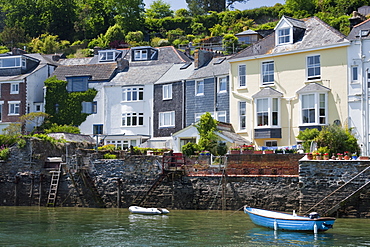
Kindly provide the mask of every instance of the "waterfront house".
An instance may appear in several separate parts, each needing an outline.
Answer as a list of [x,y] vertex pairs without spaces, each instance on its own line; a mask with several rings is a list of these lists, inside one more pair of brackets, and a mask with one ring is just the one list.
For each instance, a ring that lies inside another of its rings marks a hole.
[[360,17],[362,16],[358,14],[350,19],[353,28],[347,38],[351,43],[348,49],[348,103],[349,111],[348,126],[352,128],[352,131],[357,139],[360,146],[362,155],[369,155],[369,147],[370,149],[369,140],[369,128],[370,124],[369,115],[369,105],[370,71],[369,73],[370,66],[368,62],[370,58],[369,49],[370,51],[370,21]]
[[347,50],[349,43],[345,36],[316,17],[307,18],[300,20],[283,16],[275,27],[274,32],[233,56],[229,59],[230,65],[230,121],[233,125],[237,133],[254,143],[257,147],[278,146],[293,146],[300,142],[296,137],[300,131],[309,128],[318,128],[330,124],[346,124],[348,115],[347,92]]
[[201,50],[197,50],[194,55],[194,73],[186,80],[185,89],[185,126],[188,126],[200,120],[201,115],[207,112],[211,114],[213,118],[221,122],[229,122],[229,64],[227,61],[227,57],[221,56],[209,51]]
[[[8,127],[11,123],[19,123],[19,117],[32,112],[44,112],[44,92],[43,94],[44,81],[51,75],[57,65],[49,57],[38,54],[27,54],[23,51],[18,49],[14,49],[11,53],[0,54],[0,86],[1,90],[0,97],[0,127],[1,133],[4,133],[4,128]],[[25,131],[31,131],[35,125],[28,123],[25,127]]]

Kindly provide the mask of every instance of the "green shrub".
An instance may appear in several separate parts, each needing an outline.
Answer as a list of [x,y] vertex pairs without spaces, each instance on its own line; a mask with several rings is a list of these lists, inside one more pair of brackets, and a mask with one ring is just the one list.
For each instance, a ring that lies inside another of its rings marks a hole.
[[117,157],[115,154],[107,153],[106,154],[105,153],[103,157],[105,158],[103,159],[116,159]]
[[112,151],[116,150],[116,149],[115,145],[111,144],[108,144],[100,147],[98,147],[98,150],[107,150]]
[[183,146],[182,147],[182,152],[184,155],[189,157],[190,156],[195,154],[195,151],[199,151],[199,147],[198,144],[191,142],[189,142]]
[[17,141],[17,144],[18,148],[22,149],[23,148],[26,146],[26,140],[21,138]]
[[48,142],[54,145],[56,145],[58,143],[64,143],[67,141],[64,139],[56,139],[52,137],[45,134],[35,134],[31,136],[42,140],[46,142]]
[[0,159],[3,160],[7,160],[10,154],[10,152],[9,148],[3,147],[0,149]]

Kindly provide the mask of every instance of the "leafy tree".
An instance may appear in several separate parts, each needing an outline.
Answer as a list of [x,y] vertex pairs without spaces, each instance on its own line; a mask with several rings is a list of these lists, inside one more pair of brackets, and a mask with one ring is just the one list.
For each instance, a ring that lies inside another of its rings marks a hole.
[[6,53],[10,51],[6,46],[0,46],[0,54]]
[[182,8],[183,9],[179,9],[175,11],[175,17],[188,17],[190,16],[190,12],[186,9]]
[[102,48],[107,48],[109,47],[109,43],[110,43],[106,36],[102,34],[100,34],[97,38],[93,39],[88,45],[89,48],[99,47]]
[[307,129],[300,132],[297,138],[303,141],[303,146],[306,153],[310,151],[311,142],[313,141],[317,143],[317,148],[322,149],[326,147],[326,152],[331,153],[343,153],[347,151],[354,153],[355,151],[358,155],[360,153],[360,149],[356,138],[352,135],[351,130],[347,128],[343,128],[337,125],[329,125],[323,127],[321,131],[317,129]]
[[26,38],[25,31],[23,28],[17,26],[11,27],[5,26],[3,30],[0,34],[0,38],[3,44],[4,44],[9,48],[18,47],[22,44],[26,43],[29,40]]
[[126,36],[126,41],[130,43],[136,43],[134,42],[138,43],[142,41],[144,37],[143,32],[139,31],[135,32],[129,32]]
[[21,126],[21,134],[25,135],[26,125],[28,124],[32,124],[35,128],[36,129],[40,126],[41,126],[45,119],[46,119],[50,116],[49,115],[43,112],[31,112],[31,113],[23,115],[24,116],[19,117],[19,121]]
[[169,8],[171,8],[170,4],[163,2],[165,1],[160,0],[156,0],[155,2],[154,0],[148,9],[146,9],[146,17],[150,18],[159,19],[166,17],[173,17],[174,12]]
[[109,27],[105,34],[105,39],[110,43],[114,42],[115,41],[123,41],[125,40],[125,36],[124,31],[120,25],[116,24],[110,27]]
[[188,157],[195,154],[195,151],[200,151],[199,148],[199,147],[196,143],[190,142],[188,142],[188,143],[182,146],[182,150],[181,150],[184,155]]
[[238,39],[235,35],[231,34],[227,34],[223,36],[223,41],[222,41],[225,48],[228,53],[234,53],[238,45]]
[[115,21],[127,32],[132,31],[142,30],[144,22],[143,15],[145,11],[144,4],[143,0],[107,0],[110,4],[110,9],[113,13]]
[[57,35],[43,34],[40,37],[36,38],[31,41],[32,51],[33,52],[38,53],[51,54],[59,51],[68,47],[70,43],[68,42],[70,41],[59,41],[58,37]]
[[200,138],[198,142],[198,147],[199,145],[200,150],[207,150],[211,152],[212,154],[216,155],[217,153],[215,149],[217,145],[217,136],[215,133],[217,130],[217,125],[218,121],[212,118],[211,114],[207,111],[206,113],[202,115],[199,121],[195,125],[198,131]]

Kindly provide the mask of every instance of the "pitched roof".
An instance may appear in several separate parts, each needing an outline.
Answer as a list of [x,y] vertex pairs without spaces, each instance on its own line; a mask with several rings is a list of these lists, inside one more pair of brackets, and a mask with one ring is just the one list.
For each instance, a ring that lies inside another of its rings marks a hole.
[[189,66],[183,69],[180,69],[185,66],[183,65],[185,64],[175,64],[156,82],[155,83],[155,84],[159,84],[172,82],[184,80],[189,78],[189,77],[193,72],[194,68],[194,64],[192,62]]
[[[361,39],[359,38],[366,39],[370,39],[370,31],[369,33],[370,27],[370,19],[368,19],[354,26],[351,31],[347,37],[347,39],[352,40]],[[360,38],[361,33],[360,35],[361,30],[366,31],[367,31],[366,35],[362,35]]]
[[284,94],[280,92],[275,89],[274,89],[270,87],[266,87],[262,89],[257,93],[252,96],[253,98],[257,98],[274,97],[282,97],[283,95]]
[[194,70],[193,74],[187,79],[191,79],[204,78],[216,76],[225,75],[229,73],[229,64],[227,60],[227,57],[215,57],[207,64],[203,66],[198,69]]
[[166,64],[162,64],[146,66],[131,66],[127,68],[123,71],[119,73],[108,83],[105,85],[140,85],[153,84],[167,72],[169,68],[171,68],[172,64],[168,63]]
[[155,49],[159,50],[158,51],[158,59],[154,60],[142,61],[132,61],[131,63],[131,52],[127,52],[123,58],[128,59],[130,62],[130,66],[144,66],[169,63],[175,64],[178,63],[182,63],[191,62],[191,59],[184,54],[184,53],[176,49],[172,46],[166,46],[164,47],[156,47]]
[[[316,17],[313,17],[301,20],[305,23],[305,31],[302,38],[296,42],[292,44],[288,44],[276,46],[275,43],[275,31],[269,35],[243,50],[231,57],[230,60],[260,55],[273,54],[277,54],[286,52],[302,50],[322,47],[330,45],[339,44],[348,42],[343,34],[328,25],[320,19]],[[295,25],[299,25],[299,22],[293,20],[293,18],[288,18],[291,23]]]
[[84,76],[88,75],[91,76],[91,80],[96,81],[106,81],[108,80],[114,75],[117,65],[116,63],[103,63],[101,64],[91,64],[79,65],[61,66],[57,67],[53,73],[52,76],[56,76],[58,80],[66,80],[67,75],[68,76],[80,76],[84,75]]
[[302,88],[297,91],[298,94],[304,93],[315,92],[321,92],[325,91],[326,92],[331,91],[331,89],[321,85],[317,83],[309,83]]

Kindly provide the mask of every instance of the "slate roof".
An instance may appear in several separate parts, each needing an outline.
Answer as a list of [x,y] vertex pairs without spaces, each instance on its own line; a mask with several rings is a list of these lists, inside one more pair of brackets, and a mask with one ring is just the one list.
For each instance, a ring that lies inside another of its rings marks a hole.
[[[207,64],[203,66],[198,69],[194,70],[194,73],[188,78],[189,80],[193,79],[202,78],[208,78],[210,77],[224,75],[229,73],[229,64],[227,60],[228,57],[215,57]],[[220,63],[218,62],[223,61]]]
[[258,98],[275,97],[282,97],[283,95],[284,94],[270,87],[266,87],[262,89],[257,93],[252,96],[252,98]]
[[309,49],[348,42],[343,34],[328,25],[320,19],[316,17],[313,17],[301,20],[296,20],[292,18],[288,18],[291,23],[295,25],[303,26],[299,23],[303,21],[305,25],[305,31],[302,39],[292,44],[288,44],[276,46],[275,43],[275,31],[269,35],[231,57],[230,60],[254,56],[260,55],[271,54],[277,54],[292,51]]
[[146,66],[131,66],[131,65],[122,72],[119,73],[108,83],[105,85],[141,85],[152,84],[156,82],[160,78],[171,68],[172,64],[166,63],[167,64],[162,64]]
[[235,34],[235,36],[248,35],[254,34],[258,34],[256,31],[249,29],[247,30],[246,30],[242,32]]
[[282,17],[286,19],[284,20],[287,20],[290,24],[291,22],[292,26],[297,27],[302,29],[306,29],[306,26],[304,21],[302,20],[297,19],[290,17],[286,16]]
[[189,78],[193,72],[194,68],[194,64],[193,63],[186,68],[187,69],[182,69],[180,68],[184,66],[184,64],[174,64],[155,84],[161,84],[165,83],[178,81],[185,80]]
[[[351,31],[347,37],[347,39],[352,40],[360,39],[360,32],[361,30],[365,30],[369,31],[370,29],[370,19],[368,19],[354,26]],[[370,39],[370,32],[368,32],[368,35],[361,38]]]
[[302,88],[297,91],[298,94],[311,92],[324,91],[331,91],[331,89],[321,85],[317,83],[310,83],[308,84]]
[[131,52],[128,52],[122,57],[130,61],[130,66],[144,66],[160,64],[171,63],[171,64],[184,63],[190,62],[193,61],[182,52],[176,49],[172,46],[166,46],[164,47],[156,47],[155,49],[159,50],[158,55],[158,59],[154,60],[144,61],[131,61]]
[[96,81],[105,81],[110,80],[110,78],[115,74],[116,66],[117,68],[117,63],[115,62],[113,63],[90,64],[81,65],[77,65],[61,66],[57,67],[51,76],[55,76],[60,80],[66,80],[66,76],[75,76],[84,75],[84,76],[88,75],[92,77],[91,80]]
[[32,74],[35,73],[42,68],[48,65],[49,64],[56,65],[48,62],[50,61],[44,57],[46,56],[36,53],[34,54],[23,54],[23,56],[38,60],[39,62],[38,66],[35,68],[31,70],[26,73],[16,75],[4,76],[0,76],[0,81],[9,81],[22,80]]

